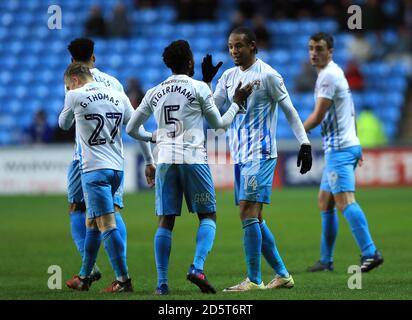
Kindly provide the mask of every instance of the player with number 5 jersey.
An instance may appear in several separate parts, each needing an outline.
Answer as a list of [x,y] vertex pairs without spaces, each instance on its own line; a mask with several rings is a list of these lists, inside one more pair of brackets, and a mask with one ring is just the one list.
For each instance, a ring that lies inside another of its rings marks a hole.
[[[194,72],[194,61],[192,52],[187,41],[179,40],[171,43],[163,52],[163,59],[167,67],[171,69],[173,74],[163,82],[148,91],[127,126],[126,131],[135,138],[147,141],[156,141],[156,147],[159,151],[158,156],[155,181],[156,187],[156,213],[159,217],[159,224],[155,237],[155,252],[158,281],[155,295],[165,295],[169,293],[168,282],[168,268],[175,217],[181,214],[183,193],[189,211],[198,214],[199,224],[196,240],[196,250],[194,260],[187,273],[187,279],[199,287],[203,293],[216,293],[215,289],[210,285],[203,271],[206,258],[213,245],[216,227],[216,205],[214,187],[209,167],[207,163],[203,125],[204,116],[213,129],[227,128],[238,113],[240,104],[250,95],[252,88],[249,84],[241,89],[241,83],[237,83],[233,101],[226,113],[221,116],[214,102],[212,93],[208,85],[203,82],[192,79]],[[158,125],[157,135],[155,140],[152,134],[143,130],[138,130],[153,112]]]

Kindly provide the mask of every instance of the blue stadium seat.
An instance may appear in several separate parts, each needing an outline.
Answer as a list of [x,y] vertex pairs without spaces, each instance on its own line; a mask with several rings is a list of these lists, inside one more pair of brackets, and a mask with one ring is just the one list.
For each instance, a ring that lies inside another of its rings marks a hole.
[[172,23],[176,18],[176,11],[171,7],[166,6],[162,6],[157,9],[158,13],[158,17],[159,21],[163,22]]

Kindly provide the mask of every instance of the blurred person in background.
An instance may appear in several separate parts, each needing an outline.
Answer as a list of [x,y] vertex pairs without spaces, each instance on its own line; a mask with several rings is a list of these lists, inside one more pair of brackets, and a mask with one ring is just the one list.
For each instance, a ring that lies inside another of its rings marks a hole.
[[347,79],[350,89],[354,91],[360,91],[364,89],[364,77],[361,71],[357,62],[355,61],[350,61],[347,65],[345,71],[345,75]]
[[216,11],[218,7],[218,0],[174,0],[173,4],[177,12],[177,21],[194,21],[215,20],[216,16]]
[[356,61],[362,63],[362,62],[366,62],[372,58],[373,54],[373,49],[371,44],[365,36],[365,33],[362,31],[356,31],[354,35],[347,44],[347,48],[346,48],[351,58]]
[[295,90],[298,92],[306,92],[311,91],[314,89],[317,77],[317,73],[316,72],[312,67],[309,61],[305,61],[302,66],[301,71],[296,77],[294,83],[295,81]]
[[109,29],[109,35],[113,37],[126,37],[130,36],[131,30],[131,25],[127,14],[125,5],[121,2],[119,2],[114,6],[111,20],[110,20],[108,25]]
[[385,133],[384,128],[381,122],[375,114],[370,106],[366,106],[359,115],[357,119],[357,134],[359,139],[362,146],[366,148],[371,148],[385,146],[387,143],[387,138]]
[[48,124],[47,119],[46,112],[42,109],[38,109],[34,115],[33,120],[31,126],[25,129],[26,139],[27,143],[51,143],[53,139],[53,128]]
[[265,19],[263,15],[259,14],[258,14],[253,17],[253,29],[256,35],[257,41],[258,46],[263,50],[267,50],[271,48],[271,37],[269,32],[265,25]]
[[126,94],[129,98],[134,109],[136,109],[140,103],[144,96],[144,92],[138,79],[134,77],[129,77],[131,78],[128,78],[126,90]]
[[90,8],[90,13],[85,23],[85,35],[90,37],[92,36],[101,37],[105,37],[107,36],[107,32],[106,28],[107,28],[105,19],[104,18],[100,7],[101,6],[95,5]]

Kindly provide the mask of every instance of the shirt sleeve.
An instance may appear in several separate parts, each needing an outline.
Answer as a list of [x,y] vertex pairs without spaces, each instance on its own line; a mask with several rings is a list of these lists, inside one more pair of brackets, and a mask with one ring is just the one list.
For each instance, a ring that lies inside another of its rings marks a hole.
[[232,103],[231,107],[227,111],[223,116],[221,116],[217,106],[216,106],[214,98],[212,93],[209,87],[205,83],[201,83],[197,90],[197,95],[202,111],[206,118],[208,122],[213,129],[217,129],[221,128],[226,129],[230,125],[238,111],[239,107],[236,103]]
[[73,92],[72,91],[68,91],[65,96],[64,107],[62,111],[59,116],[58,123],[59,121],[59,127],[64,130],[69,130],[73,124],[74,122],[74,113],[75,97]]
[[298,114],[298,113],[293,105],[291,100],[289,96],[285,96],[287,97],[285,98],[279,102],[279,105],[284,113],[290,125],[295,136],[296,137],[300,144],[308,144],[310,143],[308,138],[301,120]]
[[213,94],[214,101],[218,109],[220,109],[224,106],[227,101],[227,96],[226,79],[225,75],[222,75],[222,76],[218,81],[216,88]]
[[146,165],[155,163],[154,161],[149,142],[152,138],[152,134],[144,129],[143,124],[149,117],[149,115],[144,114],[138,107],[134,112],[126,127],[126,131],[129,135],[137,140],[143,155]]
[[132,137],[138,140],[142,140],[147,142],[151,140],[152,138],[152,133],[146,131],[143,126],[143,123],[145,123],[149,117],[149,115],[147,115],[138,108],[134,111],[134,112],[126,127],[126,132]]
[[278,74],[274,73],[270,73],[266,75],[267,88],[269,93],[273,101],[278,102],[284,99],[289,95],[285,85],[284,82],[283,78]]
[[332,100],[333,100],[334,94],[335,96],[336,86],[335,77],[330,73],[326,73],[319,79],[317,95],[315,96],[320,97],[326,98]]
[[124,110],[124,115],[123,124],[127,124],[132,116],[134,111],[134,110],[128,97],[124,94],[123,96]]

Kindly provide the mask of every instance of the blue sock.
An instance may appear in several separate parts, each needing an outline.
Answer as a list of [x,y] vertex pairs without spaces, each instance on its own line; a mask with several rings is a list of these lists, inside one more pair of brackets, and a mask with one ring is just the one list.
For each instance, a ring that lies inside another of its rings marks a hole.
[[168,267],[172,241],[172,231],[168,229],[164,228],[158,227],[154,239],[155,256],[157,273],[157,286],[159,287],[163,284],[168,284]]
[[337,209],[333,209],[328,211],[322,211],[321,214],[322,225],[321,244],[321,255],[320,262],[324,264],[328,263],[333,262],[333,255],[335,243],[336,238],[338,230],[338,218],[336,210]]
[[128,270],[126,262],[126,258],[124,254],[124,243],[119,231],[117,228],[110,228],[102,233],[105,248],[110,260],[112,266],[115,272],[117,280],[123,281],[127,280]]
[[85,216],[85,212],[83,212],[78,210],[70,213],[71,232],[72,238],[82,258],[84,255],[84,251],[86,232]]
[[87,228],[86,233],[84,249],[84,254],[83,258],[82,265],[79,275],[85,277],[90,275],[95,265],[97,255],[100,247],[101,241],[101,235],[99,229],[93,229]]
[[349,224],[353,235],[356,240],[358,245],[362,252],[363,256],[371,257],[375,254],[376,248],[371,237],[370,233],[368,229],[368,225],[367,220],[362,210],[359,205],[355,201],[344,208],[343,213]]
[[124,252],[125,258],[127,255],[127,231],[126,226],[124,222],[120,213],[116,212],[115,215],[115,217],[116,225],[119,231],[124,243]]
[[255,283],[258,284],[262,283],[261,276],[260,263],[262,244],[262,236],[259,224],[259,221],[256,217],[251,219],[246,219],[242,221],[242,225],[244,230],[244,248],[248,270],[248,279]]
[[198,230],[196,240],[196,248],[195,255],[193,263],[196,269],[203,270],[205,261],[208,254],[211,250],[213,245],[214,240],[216,231],[216,223],[211,219],[206,218],[200,220],[200,224]]
[[290,275],[289,274],[277,249],[274,236],[273,235],[269,228],[263,220],[260,224],[260,228],[262,236],[262,253],[266,260],[273,269],[275,273],[282,277],[286,277]]

